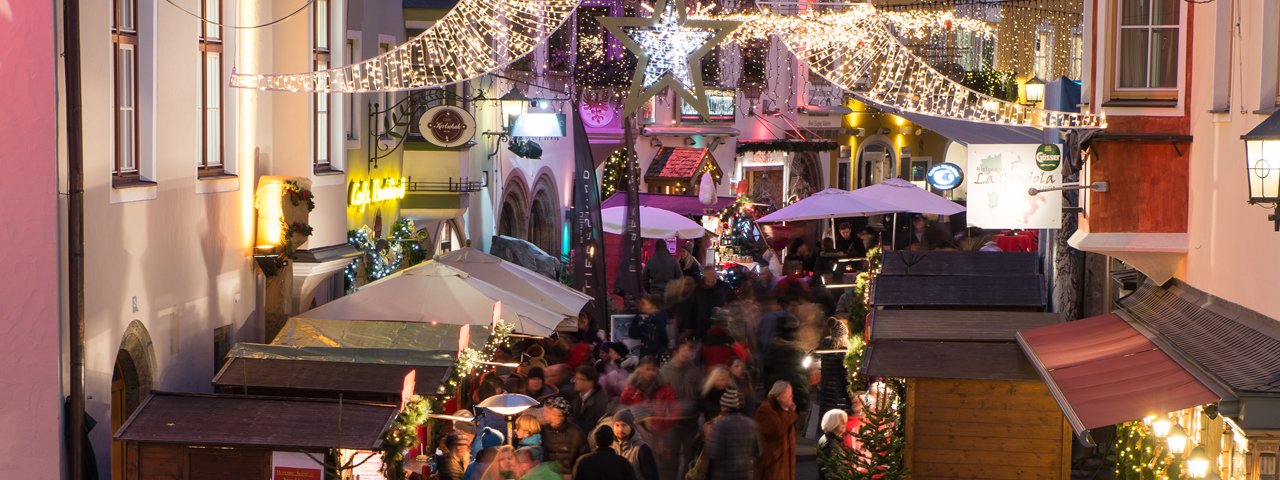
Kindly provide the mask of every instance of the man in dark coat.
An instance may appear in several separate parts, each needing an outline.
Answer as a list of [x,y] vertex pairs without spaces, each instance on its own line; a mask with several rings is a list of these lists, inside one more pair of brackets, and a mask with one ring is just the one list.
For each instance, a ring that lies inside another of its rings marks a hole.
[[544,402],[544,417],[548,422],[541,427],[542,443],[547,461],[559,461],[563,472],[570,473],[574,464],[581,455],[586,452],[586,439],[583,431],[567,419],[571,408],[569,404],[563,397],[553,396]]
[[588,431],[593,428],[605,414],[608,407],[609,396],[598,383],[599,373],[593,366],[583,365],[578,368],[574,375],[571,408],[573,423],[584,431]]
[[725,283],[720,281],[714,266],[708,266],[703,269],[703,278],[695,292],[696,306],[696,316],[694,324],[695,334],[699,339],[705,338],[711,323],[711,318],[716,308],[723,307],[733,300],[733,290]]
[[612,447],[615,440],[613,429],[609,426],[602,426],[594,431],[594,438],[597,448],[595,452],[584,456],[576,463],[572,479],[577,480],[616,479],[625,480],[636,480],[636,474],[629,461],[624,457],[618,454]]
[[665,239],[656,239],[654,246],[654,253],[642,269],[642,285],[644,292],[653,295],[664,295],[667,283],[673,279],[682,278],[682,273],[678,261],[669,253]]

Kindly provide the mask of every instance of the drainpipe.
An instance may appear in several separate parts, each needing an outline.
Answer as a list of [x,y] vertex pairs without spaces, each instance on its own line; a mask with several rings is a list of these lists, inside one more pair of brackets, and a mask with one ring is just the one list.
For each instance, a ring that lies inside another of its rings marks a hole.
[[79,0],[64,0],[63,31],[64,68],[67,111],[68,201],[67,229],[68,235],[68,304],[70,381],[69,456],[69,479],[82,480],[84,476],[85,455],[84,434],[85,417],[84,360],[84,276],[83,135],[82,129],[79,15]]

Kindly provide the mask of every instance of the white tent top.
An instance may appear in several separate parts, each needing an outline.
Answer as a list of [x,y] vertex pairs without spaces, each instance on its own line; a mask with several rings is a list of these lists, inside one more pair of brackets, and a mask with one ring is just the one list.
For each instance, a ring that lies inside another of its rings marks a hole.
[[[550,310],[574,318],[592,298],[559,282],[524,267],[471,247],[465,247],[436,258],[436,261],[456,268]],[[557,331],[573,331],[577,329],[576,322],[572,322],[557,327]]]
[[895,212],[893,205],[871,199],[854,197],[852,192],[836,188],[827,188],[780,209],[756,220],[759,223],[824,219],[853,216],[862,216]]
[[[676,237],[686,239],[702,237],[706,232],[705,228],[698,223],[677,213],[654,207],[640,206],[640,216],[641,238],[667,238]],[[621,234],[625,233],[626,213],[627,206],[620,206],[601,209],[601,218],[603,230],[608,233]]]
[[913,213],[947,215],[951,215],[966,211],[965,207],[931,192],[925,190],[910,182],[900,178],[890,178],[878,184],[858,189],[850,192],[849,196],[868,201],[884,203],[891,205],[893,209],[890,213]]
[[340,298],[298,315],[303,318],[329,320],[374,320],[405,321],[467,325],[490,325],[493,321],[495,305],[501,301],[500,319],[514,326],[516,332],[547,337],[566,319],[566,315],[552,311],[451,266],[435,261],[428,261],[366,285],[356,292]]

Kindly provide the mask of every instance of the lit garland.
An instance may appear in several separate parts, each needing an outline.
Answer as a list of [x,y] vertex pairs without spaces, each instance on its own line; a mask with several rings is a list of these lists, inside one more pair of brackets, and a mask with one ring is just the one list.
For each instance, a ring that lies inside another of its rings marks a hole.
[[387,479],[404,479],[404,452],[422,443],[418,435],[418,426],[429,420],[430,408],[430,401],[415,394],[400,411],[383,437],[382,460],[381,472]]
[[[443,393],[463,387],[465,380],[471,377],[471,375],[493,360],[494,354],[501,348],[508,348],[514,325],[499,320],[493,326],[484,346],[479,350],[468,347],[459,352],[457,360],[448,379],[441,386],[439,390]],[[468,398],[465,391],[459,391],[459,399]]]
[[1171,460],[1169,453],[1162,440],[1155,437],[1140,420],[1116,425],[1116,479],[1121,480],[1135,480],[1165,478],[1179,478],[1180,463]]
[[453,9],[418,36],[388,52],[358,63],[337,68],[313,72],[286,74],[232,73],[231,87],[265,90],[300,92],[372,92],[401,91],[436,87],[473,79],[498,70],[529,54],[565,21],[578,6],[579,0],[461,0]]
[[[613,151],[605,162],[601,182],[601,186],[602,198],[607,199],[614,193],[625,189],[626,181],[625,173],[627,153],[626,149],[619,148]],[[632,156],[632,163],[638,172],[639,169],[638,162]]]

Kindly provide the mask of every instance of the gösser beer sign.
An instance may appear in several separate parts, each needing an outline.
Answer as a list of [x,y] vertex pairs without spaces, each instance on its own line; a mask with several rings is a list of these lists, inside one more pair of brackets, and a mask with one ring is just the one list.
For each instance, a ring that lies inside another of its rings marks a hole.
[[429,142],[440,147],[457,147],[470,141],[473,137],[476,129],[474,117],[464,109],[449,105],[441,105],[429,109],[423,113],[419,119],[419,132]]

